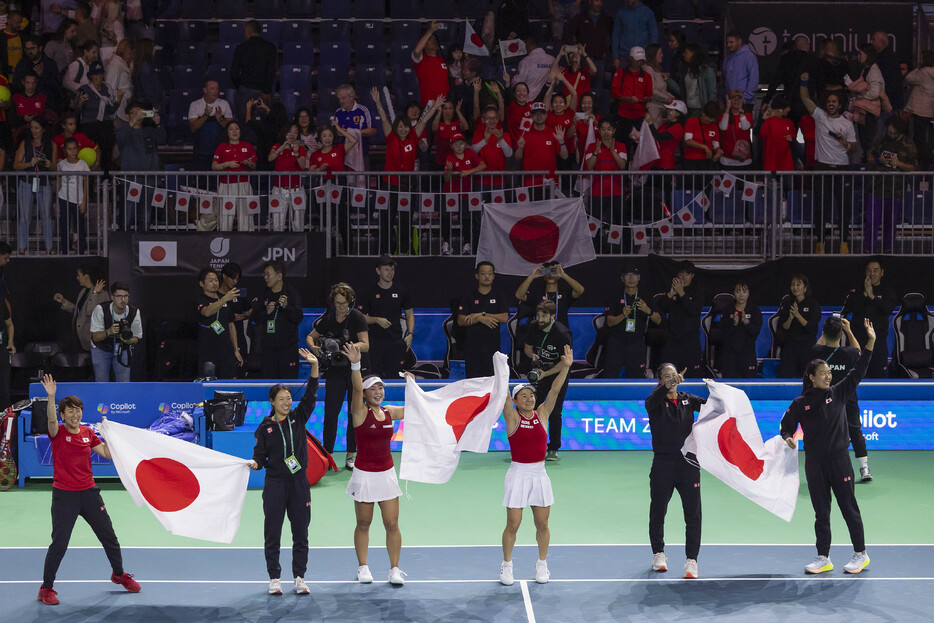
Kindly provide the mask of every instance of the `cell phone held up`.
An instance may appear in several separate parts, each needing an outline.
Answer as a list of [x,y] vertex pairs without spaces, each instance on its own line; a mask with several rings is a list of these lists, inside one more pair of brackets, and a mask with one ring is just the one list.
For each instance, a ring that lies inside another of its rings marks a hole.
[[556,270],[554,266],[543,266],[541,269],[541,276],[552,276],[556,275]]

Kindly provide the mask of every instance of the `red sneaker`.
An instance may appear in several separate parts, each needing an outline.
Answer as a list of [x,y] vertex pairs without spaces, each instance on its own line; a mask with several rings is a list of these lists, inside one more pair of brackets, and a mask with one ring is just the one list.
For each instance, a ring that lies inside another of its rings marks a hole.
[[41,587],[38,594],[37,599],[41,601],[47,605],[56,605],[60,603],[60,601],[56,596],[58,593],[51,588],[47,588]]
[[112,573],[111,580],[113,583],[122,585],[128,591],[135,594],[141,590],[140,584],[133,579],[133,575],[124,572],[120,577]]

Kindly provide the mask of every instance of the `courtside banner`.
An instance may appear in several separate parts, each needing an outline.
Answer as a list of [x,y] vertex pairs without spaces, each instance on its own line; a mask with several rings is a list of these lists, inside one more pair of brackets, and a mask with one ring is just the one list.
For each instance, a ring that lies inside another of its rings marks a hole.
[[821,40],[831,39],[837,42],[845,61],[856,59],[858,47],[870,40],[873,33],[881,29],[888,32],[891,49],[900,62],[909,62],[912,56],[914,3],[781,2],[729,2],[724,35],[733,30],[738,31],[759,60],[760,82],[767,84],[775,77],[784,44],[803,34],[811,42],[810,51],[817,56]]
[[228,263],[235,262],[241,266],[243,276],[252,277],[262,276],[264,263],[270,260],[283,260],[288,277],[307,277],[307,240],[304,234],[265,232],[258,234],[227,232],[205,232],[200,233],[145,235],[134,235],[132,239],[132,273],[147,276],[194,276],[206,265],[219,271]]

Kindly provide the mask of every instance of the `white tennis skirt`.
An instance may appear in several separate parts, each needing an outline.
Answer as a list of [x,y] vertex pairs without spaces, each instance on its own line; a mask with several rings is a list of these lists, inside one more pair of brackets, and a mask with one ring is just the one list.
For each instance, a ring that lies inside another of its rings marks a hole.
[[374,503],[394,499],[402,495],[394,468],[379,472],[370,472],[354,468],[346,490],[348,495],[357,502]]
[[550,479],[545,471],[544,462],[530,463],[524,463],[512,462],[505,477],[505,491],[503,506],[510,508],[522,508],[529,506],[550,507],[554,502],[552,487]]

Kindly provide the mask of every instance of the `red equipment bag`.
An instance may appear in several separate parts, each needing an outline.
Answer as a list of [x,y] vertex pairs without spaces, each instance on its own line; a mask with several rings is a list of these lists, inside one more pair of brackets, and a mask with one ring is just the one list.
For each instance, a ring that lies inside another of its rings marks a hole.
[[306,474],[309,485],[314,485],[322,478],[330,467],[337,473],[338,468],[330,453],[327,452],[321,443],[316,437],[306,430],[306,438],[309,460]]

